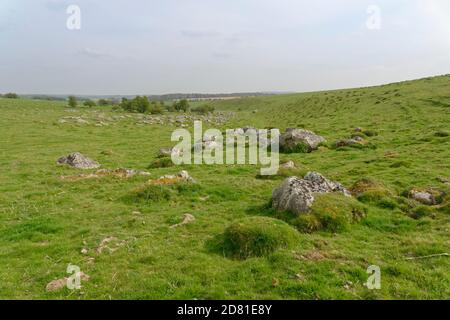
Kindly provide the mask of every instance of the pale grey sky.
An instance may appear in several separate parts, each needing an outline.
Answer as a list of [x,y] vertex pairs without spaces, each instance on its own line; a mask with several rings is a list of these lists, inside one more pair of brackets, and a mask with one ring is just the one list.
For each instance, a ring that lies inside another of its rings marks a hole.
[[[270,0],[69,0],[0,0],[0,92],[67,94],[154,94],[178,92],[306,91],[371,85],[446,73],[450,73],[450,1],[446,0]],[[81,11],[81,30],[68,30],[65,24],[69,16],[66,12],[68,5],[78,5]],[[371,30],[366,25],[370,15],[366,11],[371,4],[381,9],[381,29]]]

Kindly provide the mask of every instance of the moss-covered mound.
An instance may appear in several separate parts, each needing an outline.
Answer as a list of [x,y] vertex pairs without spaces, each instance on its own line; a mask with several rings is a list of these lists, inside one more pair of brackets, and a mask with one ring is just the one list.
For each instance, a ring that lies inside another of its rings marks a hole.
[[280,248],[287,248],[292,246],[298,242],[299,236],[298,232],[293,228],[284,222],[277,219],[266,217],[250,217],[232,223],[225,231],[223,239],[223,250],[228,256],[239,259],[245,259],[254,256],[258,257],[270,254]]
[[354,184],[350,189],[351,193],[360,201],[364,203],[375,205],[382,208],[393,209],[397,207],[398,205],[394,198],[394,193],[386,187],[381,183],[371,178],[363,178],[354,183]]
[[366,206],[352,198],[336,193],[325,193],[323,194],[316,194],[314,202],[309,213],[301,215],[291,220],[290,223],[296,227],[300,232],[312,232],[322,230],[332,232],[336,232],[346,230],[351,224],[356,223],[366,216],[367,212]]
[[137,200],[147,202],[158,202],[167,201],[179,196],[183,196],[187,197],[192,196],[197,196],[200,194],[201,188],[199,185],[193,184],[182,180],[177,178],[171,179],[165,179],[152,181],[132,190],[129,195],[125,198],[128,200],[133,201]]
[[172,157],[159,157],[153,161],[148,167],[149,168],[165,168],[174,166],[174,164],[171,158]]

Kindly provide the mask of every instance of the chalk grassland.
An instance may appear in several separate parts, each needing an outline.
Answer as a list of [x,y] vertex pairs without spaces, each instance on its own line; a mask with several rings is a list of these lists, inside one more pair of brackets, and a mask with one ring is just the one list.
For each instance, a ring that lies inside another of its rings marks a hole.
[[[369,205],[367,219],[342,232],[299,233],[293,246],[264,256],[237,260],[226,255],[213,243],[237,219],[274,215],[267,206],[273,189],[285,178],[258,179],[259,168],[251,165],[189,166],[148,169],[154,178],[186,169],[197,181],[197,186],[180,188],[169,197],[148,202],[133,196],[133,191],[145,184],[149,177],[138,176],[127,179],[112,177],[74,181],[61,180],[60,176],[79,175],[79,170],[54,164],[58,157],[78,151],[101,163],[103,168],[114,169],[120,167],[145,170],[157,155],[159,148],[173,145],[169,137],[176,126],[138,124],[133,115],[102,126],[72,122],[60,123],[61,117],[82,115],[91,119],[102,113],[106,118],[125,114],[106,108],[67,110],[63,102],[0,99],[0,298],[51,299],[363,299],[449,299],[450,261],[446,256],[418,259],[406,259],[449,252],[449,214],[440,211],[431,217],[413,219],[395,205]],[[367,138],[372,148],[322,148],[310,154],[281,154],[281,160],[293,160],[302,172],[314,170],[348,187],[364,176],[377,179],[398,196],[413,187],[433,187],[447,191],[450,174],[450,111],[450,76],[444,76],[371,88],[239,99],[211,102],[217,110],[233,111],[235,115],[222,129],[251,125],[258,128],[273,127],[279,128],[300,127],[315,131],[331,142],[349,135],[356,126],[377,133]],[[69,263],[79,266],[91,279],[83,282],[81,290],[71,291],[66,288],[53,292],[45,291],[49,281],[67,276],[66,269]],[[379,265],[382,273],[380,290],[368,290],[364,285],[367,279],[366,269],[370,265]],[[176,228],[169,227],[180,222],[187,212],[195,217],[195,221]],[[100,254],[98,249],[102,240],[113,239]]]

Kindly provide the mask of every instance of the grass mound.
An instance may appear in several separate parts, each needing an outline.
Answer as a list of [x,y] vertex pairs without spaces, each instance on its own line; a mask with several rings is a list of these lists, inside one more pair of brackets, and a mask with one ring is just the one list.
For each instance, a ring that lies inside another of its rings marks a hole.
[[298,241],[299,237],[298,232],[293,228],[284,222],[277,219],[266,217],[250,217],[238,221],[231,224],[225,231],[223,238],[223,250],[228,256],[239,259],[245,259],[254,256],[258,257],[270,254],[280,248],[287,248],[292,246]]
[[160,157],[156,159],[148,166],[149,170],[151,168],[165,168],[174,166],[174,164],[171,158],[169,157]]
[[442,130],[435,132],[435,136],[438,137],[446,137],[450,136],[450,131],[445,130]]
[[292,177],[293,176],[302,177],[306,175],[309,171],[308,169],[304,168],[279,168],[277,174],[273,175],[265,175],[257,174],[256,178],[258,179],[269,180],[274,180],[282,178]]
[[350,189],[351,193],[361,202],[374,205],[379,207],[389,209],[395,209],[398,205],[394,198],[394,193],[386,187],[381,183],[371,178],[363,178],[354,183],[354,184]]
[[166,201],[170,200],[176,196],[183,196],[187,197],[196,196],[199,191],[199,186],[195,184],[188,183],[179,179],[162,179],[164,180],[151,181],[142,186],[132,190],[127,198],[130,200],[139,200],[147,202],[159,202]]
[[426,217],[435,218],[436,214],[436,212],[435,208],[429,206],[423,205],[419,205],[410,210],[408,215],[413,218],[416,219],[420,219]]
[[280,152],[288,154],[297,153],[309,153],[313,151],[310,146],[309,147],[306,143],[300,142],[295,145],[296,146],[288,147],[284,147],[280,146]]
[[294,225],[299,231],[308,233],[323,230],[323,231],[336,232],[345,230],[352,224],[358,222],[366,216],[367,212],[367,207],[354,199],[337,193],[327,193],[325,194],[316,194],[314,202],[310,212],[299,216],[291,220],[290,224]]

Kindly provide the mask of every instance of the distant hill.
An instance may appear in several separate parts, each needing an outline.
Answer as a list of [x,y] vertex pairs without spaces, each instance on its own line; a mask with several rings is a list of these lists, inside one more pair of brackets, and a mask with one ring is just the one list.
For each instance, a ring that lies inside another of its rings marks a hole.
[[[193,100],[223,100],[236,98],[249,97],[271,96],[286,93],[288,92],[243,92],[241,93],[217,93],[213,94],[191,93],[173,93],[158,95],[147,95],[150,101],[167,101],[184,99]],[[75,95],[79,100],[95,99],[111,99],[119,102],[122,98],[132,98],[137,95]],[[66,100],[69,95],[34,94],[23,94],[21,97],[38,100]]]

